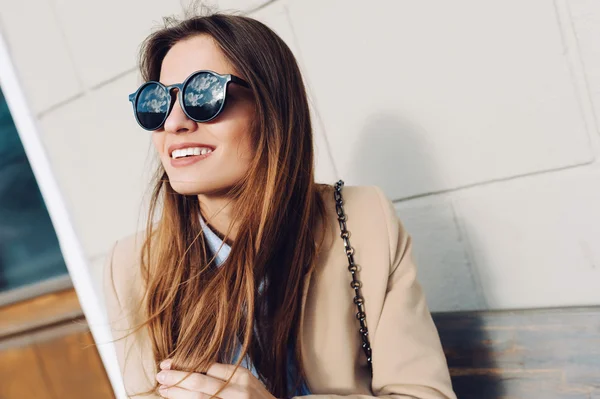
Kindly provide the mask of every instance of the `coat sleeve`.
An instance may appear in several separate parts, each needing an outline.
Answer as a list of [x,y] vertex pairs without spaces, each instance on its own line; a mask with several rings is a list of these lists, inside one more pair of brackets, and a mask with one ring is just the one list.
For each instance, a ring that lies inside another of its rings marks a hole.
[[161,397],[156,394],[142,396],[134,395],[152,387],[154,371],[154,364],[150,358],[151,354],[151,349],[140,347],[139,333],[128,334],[132,329],[132,321],[139,310],[139,305],[136,299],[134,283],[137,279],[136,272],[136,263],[129,244],[129,239],[124,243],[118,241],[114,243],[105,262],[103,270],[103,289],[105,305],[111,332],[124,387],[128,398],[145,398],[152,399]]
[[422,288],[417,279],[417,270],[412,255],[412,240],[397,215],[393,204],[378,186],[373,186],[379,200],[375,207],[380,207],[386,222],[389,245],[390,267],[385,297],[379,319],[375,321],[376,325],[370,324],[370,340],[372,351],[373,377],[371,387],[375,396],[365,395],[309,395],[317,399],[366,399],[374,397],[424,399],[457,399],[452,387],[446,359],[441,344],[438,333],[428,309]]

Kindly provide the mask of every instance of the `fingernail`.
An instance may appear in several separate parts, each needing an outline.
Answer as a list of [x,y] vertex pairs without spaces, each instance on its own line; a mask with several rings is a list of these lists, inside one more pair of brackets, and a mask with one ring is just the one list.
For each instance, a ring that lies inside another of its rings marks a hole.
[[160,368],[163,369],[169,369],[171,365],[171,360],[169,359],[165,359],[167,360],[163,360],[160,364]]
[[167,374],[163,371],[162,371],[157,374],[157,380],[160,382],[164,382],[165,378],[165,374]]

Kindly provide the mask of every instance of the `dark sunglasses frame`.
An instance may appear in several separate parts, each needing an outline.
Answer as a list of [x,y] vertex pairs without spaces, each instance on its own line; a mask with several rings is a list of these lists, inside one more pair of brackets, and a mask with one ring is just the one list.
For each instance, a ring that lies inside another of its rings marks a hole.
[[[172,100],[171,91],[175,88],[179,89],[177,95],[180,106],[188,118],[201,123],[210,121],[217,117],[224,109],[227,98],[227,88],[230,83],[234,83],[250,89],[249,83],[243,79],[231,74],[220,74],[211,70],[197,70],[188,76],[182,83],[166,86],[160,82],[156,81],[148,81],[144,83],[133,93],[129,94],[129,100],[132,104],[135,118],[137,123],[144,129],[150,131],[154,131],[160,129],[164,124],[172,109]],[[193,118],[187,111],[183,99],[183,92],[188,82],[200,73],[207,73],[217,77],[224,82],[223,87],[223,100],[219,109],[214,115],[207,119],[200,119]],[[140,94],[149,84],[156,84],[165,89],[168,94],[168,98],[167,111],[161,123],[155,129],[150,129],[142,125],[138,117],[137,106],[137,102]]]

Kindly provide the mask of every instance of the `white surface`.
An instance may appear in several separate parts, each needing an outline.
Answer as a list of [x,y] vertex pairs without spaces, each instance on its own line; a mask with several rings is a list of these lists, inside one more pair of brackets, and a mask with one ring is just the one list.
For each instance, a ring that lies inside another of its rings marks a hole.
[[458,219],[465,236],[481,281],[481,290],[485,296],[490,309],[551,307],[600,304],[600,168],[596,167],[583,170],[575,169],[556,176],[531,177],[483,187],[456,195],[455,204]]
[[[99,301],[86,259],[78,237],[73,226],[69,212],[66,206],[45,150],[40,139],[37,123],[17,78],[15,69],[10,60],[8,49],[0,34],[0,84],[10,110],[12,118],[17,129],[26,154],[53,224],[66,265],[81,306],[94,339],[97,343],[106,342],[112,339],[103,304]],[[98,345],[98,351],[101,358],[106,367],[108,377],[116,393],[120,398],[125,397],[115,351],[113,345]]]
[[[378,184],[397,204],[397,210],[413,239],[420,278],[432,311],[560,306],[600,304],[598,274],[600,239],[600,138],[597,121],[600,114],[600,2],[593,0],[476,1],[472,0],[440,1],[277,0],[253,14],[280,34],[298,57],[311,98],[317,157],[317,181],[332,182],[342,177],[347,184]],[[160,21],[160,16],[182,10],[179,1],[79,2],[72,0],[35,1],[36,16],[29,12],[32,7],[1,0],[0,18],[25,92],[35,112],[50,109],[41,119],[42,137],[49,162],[88,260],[93,258],[91,275],[99,274],[100,260],[114,240],[137,229],[140,203],[151,161],[150,137],[137,127],[125,97],[140,83],[132,71],[141,39]],[[260,1],[220,1],[221,8],[254,8]],[[31,17],[41,35],[27,36]],[[34,78],[41,69],[48,70],[53,79]],[[77,273],[85,274],[85,262],[75,262]],[[81,95],[77,76],[81,77],[85,91]],[[56,15],[60,24],[56,25],[48,15]]]
[[234,11],[237,10],[244,12],[252,11],[261,7],[273,1],[274,0],[220,0],[216,1],[213,1],[213,3],[217,4],[220,9],[225,11],[230,10]]
[[413,201],[401,203],[396,206],[398,215],[412,238],[413,246],[413,254],[418,273],[418,278],[424,288],[429,308],[438,311],[478,310],[487,308],[484,295],[481,291],[477,272],[469,258],[468,247],[457,223],[455,212],[450,196],[428,197]]
[[290,15],[300,50],[314,89],[335,163],[342,177],[350,184],[376,183],[395,199],[492,180],[585,163],[591,160],[588,137],[562,43],[561,30],[553,3],[545,0],[480,2],[476,0],[442,1],[373,1],[368,4],[357,0],[306,0],[290,2]]
[[586,75],[589,86],[588,87],[595,105],[595,114],[600,116],[600,46],[598,46],[598,38],[600,38],[600,3],[596,0],[569,0],[568,3],[570,12],[581,52],[581,59],[585,68]]
[[[370,9],[357,2],[280,1],[266,6],[254,15],[274,28],[290,45],[303,68],[313,107],[318,181],[332,181],[343,177],[347,184],[378,184],[394,199],[475,184],[495,187],[501,195],[504,185],[500,180],[516,175],[539,173],[530,179],[563,179],[565,166],[594,162],[599,150],[588,94],[597,95],[595,71],[600,70],[600,59],[594,40],[599,29],[600,6],[595,1],[575,0],[552,4],[538,0],[525,3],[493,2],[480,9],[480,3],[464,0],[448,6],[443,2],[374,2]],[[45,146],[88,258],[103,254],[115,238],[133,232],[138,226],[139,207],[152,158],[149,140],[133,121],[129,104],[123,98],[139,84],[134,72],[126,73],[133,65],[138,42],[164,14],[182,9],[179,3],[149,2],[141,14],[134,3],[120,4],[121,14],[105,13],[96,6],[85,7],[70,0],[54,0],[54,13],[59,16],[65,40],[54,45],[71,50],[77,71],[88,86],[110,81],[45,114],[41,122]],[[461,227],[451,218],[453,196],[449,195],[424,206],[418,199],[400,203],[398,210],[414,232],[423,281],[433,310],[485,307],[485,298],[474,292],[485,292],[489,287],[479,285],[479,276],[495,275],[502,262],[483,262],[482,248],[465,248]],[[15,41],[13,48],[26,48],[30,40],[21,34],[24,14],[11,8],[12,22],[2,26]],[[479,227],[478,235],[488,237],[485,248],[495,254],[492,225]],[[352,87],[352,82],[369,68],[376,72],[372,83]],[[511,297],[512,304],[530,305],[533,294],[522,292]],[[32,56],[20,57],[17,50],[13,58],[23,60],[19,70],[35,69]],[[56,51],[53,63],[71,65],[67,51]],[[45,95],[41,85],[31,85],[26,88],[29,98]],[[539,248],[522,248],[517,257],[535,256]],[[469,209],[462,204],[461,222],[470,227]],[[582,299],[582,293],[566,293],[565,304]],[[519,229],[539,229],[526,219],[516,223]],[[573,255],[558,247],[549,252],[556,258]],[[40,24],[56,40],[57,26]],[[578,212],[589,215],[596,210],[580,208]],[[531,266],[541,273],[543,265]],[[499,303],[494,293],[491,304]]]
[[286,2],[279,1],[252,14],[252,17],[266,24],[282,38],[290,48],[296,58],[302,73],[307,92],[311,114],[313,129],[313,138],[315,150],[315,180],[319,182],[328,183],[332,183],[338,180],[338,175],[330,153],[328,142],[323,127],[322,119],[318,109],[318,105],[315,100],[309,77],[305,70],[300,52],[296,44],[296,40],[290,22],[290,18]]
[[16,72],[32,111],[35,114],[68,100],[81,93],[82,89],[68,49],[52,8],[48,0],[15,1],[7,0],[0,0],[0,22],[4,39],[7,44],[12,62],[15,66]]
[[79,100],[70,103],[43,117],[40,123],[43,130],[43,140],[55,173],[60,176],[59,185],[66,199],[87,257],[102,255],[123,232],[133,232],[142,227],[145,216],[140,209],[145,192],[150,190],[148,183],[150,173],[154,171],[154,156],[150,133],[139,128],[132,115],[132,108],[126,97],[136,89],[139,84],[136,73],[130,73],[88,94]]
[[[421,277],[432,311],[557,303],[524,289],[529,283],[534,290],[540,286],[527,280],[534,272],[544,273],[544,265],[513,266],[524,288],[510,293],[510,299],[499,298],[509,292],[489,279],[502,273],[506,259],[484,260],[497,254],[496,243],[505,243],[475,211],[488,199],[466,202],[455,209],[454,195],[478,192],[480,185],[493,187],[501,197],[507,189],[504,180],[522,180],[514,175],[530,174],[526,181],[570,181],[569,166],[583,164],[578,170],[597,167],[598,136],[588,92],[596,95],[594,71],[600,70],[600,58],[594,40],[600,28],[600,3],[581,0],[557,1],[556,5],[538,0],[525,3],[493,2],[480,9],[480,3],[464,0],[452,5],[431,0],[417,3],[376,1],[369,9],[356,2],[278,0],[253,15],[270,26],[288,43],[299,60],[310,95],[315,131],[317,181],[332,182],[342,177],[348,184],[379,184],[393,200],[447,189],[448,193],[400,202],[397,209],[414,237]],[[123,98],[139,84],[135,72],[129,72],[136,43],[157,20],[148,14],[161,15],[162,9],[179,10],[181,5],[149,2],[146,13],[133,15],[133,5],[127,5],[122,14],[131,16],[129,28],[118,17],[104,16],[116,29],[107,29],[97,16],[92,29],[84,29],[74,19],[82,5],[70,6],[72,0],[55,0],[57,14],[67,21],[62,26],[80,74],[88,84],[110,81],[42,117],[43,140],[88,258],[101,256],[115,239],[139,228],[140,206],[152,160],[150,138],[134,123],[129,103]],[[513,250],[514,262],[542,256],[541,247],[531,246]],[[563,303],[587,303],[594,298],[581,289],[563,293]],[[369,68],[377,72],[368,78],[380,83],[352,87],[352,82]],[[518,230],[537,232],[540,227],[528,219],[512,221]],[[548,250],[551,257],[558,259],[575,254],[559,246]],[[475,225],[481,246],[465,240]],[[594,215],[595,208],[576,207],[581,216]],[[558,207],[540,209],[540,217]],[[82,15],[94,13],[94,6]]]
[[[132,0],[125,1],[117,0],[106,0],[101,2],[73,0],[51,0],[54,5],[55,12],[64,34],[67,44],[73,55],[73,60],[86,87],[93,87],[107,81],[116,76],[135,67],[140,43],[151,32],[162,26],[162,17],[171,15],[180,16],[191,2],[187,0],[156,0],[152,1]],[[241,12],[258,8],[268,0],[225,0],[215,1],[205,1],[206,5],[215,6],[219,9],[237,10]]]
[[96,1],[66,0],[52,0],[57,18],[64,33],[65,43],[71,51],[74,63],[86,88],[94,87],[134,68],[138,60],[137,57],[141,41],[157,27],[162,26],[162,16],[181,14],[182,9],[179,0],[131,1],[114,0]]

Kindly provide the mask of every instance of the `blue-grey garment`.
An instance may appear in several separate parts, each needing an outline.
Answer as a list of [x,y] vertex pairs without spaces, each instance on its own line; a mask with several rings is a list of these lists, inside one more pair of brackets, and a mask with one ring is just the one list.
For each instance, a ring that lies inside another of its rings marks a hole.
[[[221,240],[210,228],[205,222],[201,215],[199,217],[206,240],[209,249],[213,255],[216,254],[215,261],[218,267],[225,261],[229,254],[231,249],[229,245]],[[301,384],[297,390],[293,392],[292,384],[296,377],[297,372],[294,362],[292,361],[294,353],[293,347],[288,348],[288,359],[290,359],[288,363],[288,388],[289,396],[295,396],[310,395],[310,391],[304,381]],[[247,354],[240,365],[250,370],[254,376],[259,377]],[[237,360],[237,353],[234,359]],[[259,289],[262,287],[262,283]]]

